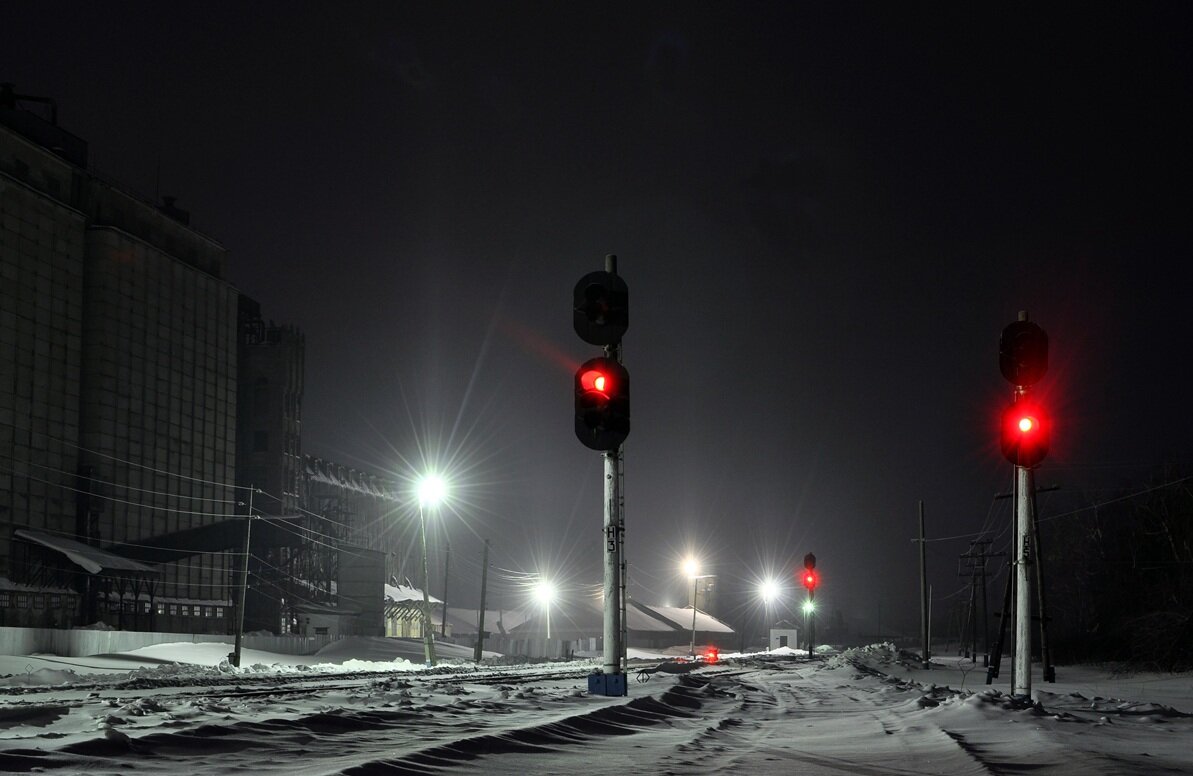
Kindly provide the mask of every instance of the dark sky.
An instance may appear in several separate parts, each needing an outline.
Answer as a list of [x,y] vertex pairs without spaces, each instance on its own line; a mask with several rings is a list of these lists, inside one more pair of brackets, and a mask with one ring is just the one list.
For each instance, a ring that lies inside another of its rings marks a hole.
[[[596,351],[571,332],[571,286],[615,252],[632,297],[624,360],[633,377],[633,431],[625,447],[631,592],[653,602],[681,600],[680,557],[693,548],[727,582],[790,569],[810,550],[821,559],[823,601],[863,621],[917,614],[916,500],[925,499],[929,535],[952,536],[1009,525],[1007,504],[990,498],[1010,485],[1011,467],[996,450],[998,414],[1011,392],[997,370],[998,333],[1024,308],[1050,333],[1053,365],[1039,390],[1055,414],[1056,437],[1040,481],[1091,496],[1138,481],[1160,460],[1190,460],[1191,159],[1189,6],[1176,3],[1042,9],[1036,5],[772,4],[466,3],[21,3],[0,25],[0,79],[59,101],[60,124],[89,141],[95,167],[149,196],[168,193],[231,252],[231,280],[277,321],[298,324],[308,336],[303,451],[404,478],[427,462],[449,470],[457,495],[443,521],[453,540],[453,587],[476,589],[481,536],[494,539],[496,565],[512,572],[551,570],[574,587],[600,580],[600,459],[572,436],[571,370]],[[961,539],[932,544],[933,585],[942,603],[956,588]]]

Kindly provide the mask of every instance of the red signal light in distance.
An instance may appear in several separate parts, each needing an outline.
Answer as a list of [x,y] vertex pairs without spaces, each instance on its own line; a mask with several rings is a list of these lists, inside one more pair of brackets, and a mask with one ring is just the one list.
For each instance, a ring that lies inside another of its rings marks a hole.
[[817,585],[818,580],[815,571],[809,570],[802,575],[802,585],[809,590],[813,590]]
[[1020,431],[1026,433],[1031,431],[1035,425],[1035,419],[1029,416],[1023,416],[1018,422],[1018,427]]

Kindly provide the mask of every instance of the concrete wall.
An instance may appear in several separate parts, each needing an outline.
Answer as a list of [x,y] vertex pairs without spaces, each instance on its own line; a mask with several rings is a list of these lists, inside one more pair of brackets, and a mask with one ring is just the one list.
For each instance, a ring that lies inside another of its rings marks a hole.
[[[26,655],[36,653],[46,653],[66,657],[75,657],[127,651],[155,644],[180,642],[195,643],[223,642],[228,644],[230,652],[234,641],[232,635],[121,631],[81,630],[65,630],[41,628],[0,627],[0,655]],[[280,654],[311,655],[337,638],[332,637],[270,636],[244,636],[243,648],[262,650]]]

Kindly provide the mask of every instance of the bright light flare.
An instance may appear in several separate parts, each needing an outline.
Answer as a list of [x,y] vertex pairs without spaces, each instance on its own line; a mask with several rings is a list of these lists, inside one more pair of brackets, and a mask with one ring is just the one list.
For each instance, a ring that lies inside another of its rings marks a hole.
[[809,600],[810,601],[805,601],[802,607],[802,610],[805,615],[812,614],[815,610],[815,606],[813,602]]
[[416,490],[420,505],[427,506],[435,506],[445,500],[447,495],[447,485],[445,480],[437,474],[426,474],[418,481]]
[[580,380],[581,389],[587,391],[595,391],[606,395],[611,387],[611,382],[608,376],[600,370],[591,369],[581,373]]
[[550,604],[555,600],[557,593],[555,586],[552,582],[544,580],[537,583],[533,590],[534,598],[541,604],[545,606]]
[[778,581],[774,579],[767,579],[760,583],[758,589],[759,594],[765,603],[769,605],[779,599],[781,591]]
[[683,572],[690,578],[694,578],[698,576],[699,569],[699,565],[695,558],[688,557],[683,563]]
[[1033,418],[1024,416],[1018,422],[1018,427],[1020,431],[1026,433],[1030,431],[1034,428],[1035,423]]

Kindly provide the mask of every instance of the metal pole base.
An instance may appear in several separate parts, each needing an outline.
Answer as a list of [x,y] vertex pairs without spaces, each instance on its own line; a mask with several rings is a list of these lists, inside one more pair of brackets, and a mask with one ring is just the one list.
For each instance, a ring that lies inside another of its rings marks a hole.
[[588,676],[588,691],[590,695],[615,696],[619,697],[628,695],[626,680],[626,676],[622,674],[614,674],[596,673]]

